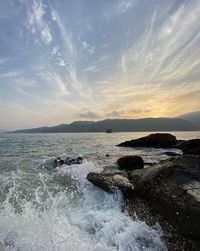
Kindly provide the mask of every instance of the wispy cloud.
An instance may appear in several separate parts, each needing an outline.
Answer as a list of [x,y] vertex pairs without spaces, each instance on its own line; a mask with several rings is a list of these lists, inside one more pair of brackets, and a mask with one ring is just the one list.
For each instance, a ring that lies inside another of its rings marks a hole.
[[2,65],[8,62],[9,61],[9,57],[0,57],[0,65]]
[[114,17],[125,13],[126,12],[130,10],[134,7],[138,0],[125,0],[127,1],[121,0],[116,0],[115,2],[111,4],[110,8],[106,9],[105,14],[105,16],[111,18],[109,17]]
[[138,0],[129,0],[123,1],[125,0],[120,0],[119,2],[118,9],[118,13],[122,13],[126,12],[126,11],[131,9],[132,8],[133,8],[137,1]]
[[148,109],[130,109],[122,110],[118,109],[120,110],[116,110],[106,113],[105,112],[105,117],[110,118],[133,118],[138,117],[139,114],[140,118],[142,116],[148,116],[148,114],[152,111]]
[[12,71],[1,73],[0,74],[0,78],[10,79],[15,78],[20,76],[25,72],[20,70],[18,71]]
[[60,97],[65,96],[69,94],[65,81],[57,74],[52,72],[39,72],[38,75],[52,90],[53,88],[53,93],[55,96],[56,97]]
[[51,9],[51,15],[53,20],[57,25],[59,29],[63,43],[62,45],[64,50],[62,55],[63,57],[61,61],[59,63],[60,66],[65,66],[66,73],[64,73],[69,84],[70,82],[71,87],[75,89],[79,95],[84,96],[85,96],[83,86],[83,82],[85,81],[80,81],[78,76],[77,69],[77,51],[75,45],[73,41],[72,35],[68,28],[66,24],[64,24],[60,16],[56,10],[52,8]]
[[103,117],[98,113],[89,111],[88,111],[87,112],[81,113],[78,114],[79,117],[83,119],[96,119],[94,120],[99,119]]
[[[117,79],[119,74],[124,77],[121,79],[126,83],[130,83],[130,89],[132,85],[130,80],[134,78],[134,85],[138,88],[137,84],[144,85],[145,83],[147,87],[158,85],[156,86],[162,88],[162,83],[173,81],[173,85],[181,79],[194,69],[200,62],[200,50],[198,45],[200,41],[200,27],[199,23],[200,9],[200,3],[196,1],[191,1],[193,2],[183,4],[171,14],[170,14],[162,23],[158,17],[158,7],[152,12],[151,21],[149,24],[148,29],[137,39],[136,43],[128,48],[121,51],[121,57],[119,69],[120,69],[121,73],[117,73]],[[193,13],[192,17],[190,13]]]
[[85,41],[82,41],[82,45],[84,50],[87,51],[87,52],[90,56],[94,54],[95,48],[95,47],[90,45],[90,44]]
[[[89,1],[79,0],[75,1],[27,0],[13,1],[2,0],[0,14],[0,73],[1,85],[0,98],[7,106],[11,101],[22,106],[17,108],[20,119],[29,110],[49,115],[53,114],[51,120],[41,116],[37,123],[41,124],[46,120],[52,124],[80,119],[126,118],[152,116],[171,116],[199,109],[200,91],[200,2],[196,0],[143,1],[139,0]],[[30,123],[34,123],[33,117],[38,115],[31,112]],[[25,107],[27,111],[21,108]]]
[[62,38],[63,42],[63,46],[67,55],[70,57],[70,60],[76,60],[76,50],[72,41],[72,36],[68,29],[67,31],[66,25],[64,25],[58,13],[55,9],[52,9],[51,12],[52,20],[58,25]]
[[87,72],[89,71],[94,72],[102,71],[103,69],[108,68],[107,64],[110,58],[110,55],[104,55],[102,56],[98,59],[94,61],[91,62],[91,66],[90,64],[87,68],[83,69]]
[[45,20],[45,5],[44,5],[42,0],[31,0],[28,5],[27,20],[27,24],[32,34],[36,34],[36,32],[39,32],[41,37],[41,39],[44,43],[48,44],[51,43],[51,42],[53,38],[51,33],[50,28],[48,24]]

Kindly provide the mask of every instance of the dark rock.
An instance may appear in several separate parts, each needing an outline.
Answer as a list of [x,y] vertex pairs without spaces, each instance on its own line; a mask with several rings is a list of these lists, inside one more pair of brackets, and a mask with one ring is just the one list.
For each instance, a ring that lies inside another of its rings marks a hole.
[[83,162],[83,157],[79,156],[77,159],[77,164],[82,164]]
[[156,163],[154,162],[144,162],[144,165],[147,166],[153,166],[157,164],[157,161]]
[[117,173],[96,173],[92,172],[87,175],[87,180],[94,184],[94,185],[99,187],[104,190],[108,192],[115,192],[116,188],[120,189],[123,192],[133,191],[133,187],[128,178],[124,175]]
[[60,159],[62,158],[58,157],[55,159],[54,158],[53,164],[53,168],[55,168],[62,165],[64,162],[65,161]]
[[77,164],[82,164],[83,161],[83,157],[79,156],[80,157],[74,158],[66,157],[64,161],[64,164],[68,165]]
[[69,165],[73,164],[73,159],[69,157],[66,157],[64,161],[64,164]]
[[119,144],[118,146],[131,147],[145,147],[164,148],[168,148],[175,147],[177,143],[176,137],[168,133],[158,133],[154,134],[151,134],[145,137],[140,138],[129,141],[124,142]]
[[182,155],[161,162],[161,163],[152,167],[129,172],[129,181],[133,184],[135,193],[151,201],[157,211],[164,215],[171,224],[177,227],[180,233],[197,240],[200,240],[200,230],[199,226],[200,218],[200,156]]
[[106,153],[106,157],[109,157],[111,155],[107,154]]
[[170,156],[172,157],[181,155],[181,154],[174,152],[164,152],[165,155]]
[[183,141],[179,141],[177,145],[177,148],[181,149],[183,152],[183,154],[187,154],[200,155],[200,139],[190,139],[192,140]]
[[64,164],[64,160],[62,158],[59,162],[59,165],[63,165]]
[[112,129],[108,129],[107,128],[106,133],[113,133],[113,130]]
[[53,168],[55,168],[59,166],[62,166],[63,164],[67,165],[78,164],[82,164],[83,160],[83,157],[79,156],[80,157],[74,158],[66,157],[65,160],[64,160],[59,157],[58,156],[55,160],[54,158],[53,164]]
[[114,165],[112,166],[104,166],[103,171],[102,170],[101,174],[120,174],[128,178],[127,172],[125,170],[121,170],[117,167],[119,166]]
[[130,171],[138,169],[142,169],[144,167],[144,163],[142,158],[139,156],[124,156],[120,158],[117,161],[117,163],[120,169],[124,169],[125,170]]
[[127,212],[130,214],[128,215],[134,219],[132,220],[139,220],[144,222],[148,225],[152,227],[156,227],[154,226],[159,223],[162,229],[163,235],[162,234],[162,239],[166,245],[169,251],[195,251],[200,250],[200,243],[196,241],[192,240],[187,237],[185,237],[177,230],[176,226],[172,226],[168,221],[165,216],[158,213],[152,206],[152,205],[151,201],[146,200],[140,197],[135,197],[126,196],[126,193],[124,197]]

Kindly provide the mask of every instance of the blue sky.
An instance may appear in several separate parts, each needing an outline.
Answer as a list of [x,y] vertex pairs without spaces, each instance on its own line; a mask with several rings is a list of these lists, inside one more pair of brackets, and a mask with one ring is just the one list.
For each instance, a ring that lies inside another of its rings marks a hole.
[[97,120],[107,118],[137,118],[146,117],[173,116],[200,109],[200,0],[192,0],[90,0],[1,0],[0,21],[0,129],[8,129],[27,128],[45,125],[53,125],[61,123],[66,123],[76,120]]

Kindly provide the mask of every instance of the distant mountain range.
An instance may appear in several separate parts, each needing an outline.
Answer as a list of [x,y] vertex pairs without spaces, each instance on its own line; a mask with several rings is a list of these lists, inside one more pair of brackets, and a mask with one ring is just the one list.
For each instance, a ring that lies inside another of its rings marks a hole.
[[189,121],[185,120],[181,118],[146,118],[142,119],[108,119],[96,122],[92,121],[78,121],[68,124],[61,124],[56,126],[48,127],[42,127],[30,129],[16,130],[11,133],[59,133],[72,132],[70,133],[79,132],[106,132],[107,129],[110,129],[115,132],[148,131],[188,131],[199,130],[200,128]]
[[200,111],[194,111],[196,112],[187,113],[179,116],[178,118],[180,118],[186,120],[190,122],[195,126],[200,128]]

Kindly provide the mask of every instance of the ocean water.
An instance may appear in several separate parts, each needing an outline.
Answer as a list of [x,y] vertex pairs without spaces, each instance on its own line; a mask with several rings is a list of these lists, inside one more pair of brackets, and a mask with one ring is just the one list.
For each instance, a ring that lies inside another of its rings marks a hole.
[[[162,230],[158,224],[151,228],[139,220],[133,220],[122,210],[123,198],[119,191],[114,194],[109,194],[94,186],[86,180],[87,174],[92,171],[100,172],[104,166],[113,165],[120,156],[128,154],[136,154],[142,156],[146,162],[157,162],[167,157],[164,149],[136,149],[115,147],[117,143],[149,134],[147,133],[115,133],[111,134],[97,133],[75,134],[0,134],[0,250],[35,251],[113,251],[163,251],[167,250],[162,240]],[[63,166],[53,171],[52,162],[55,157],[76,157],[80,155],[84,157],[83,164],[79,165]],[[200,138],[200,132],[172,132],[180,139]]]

